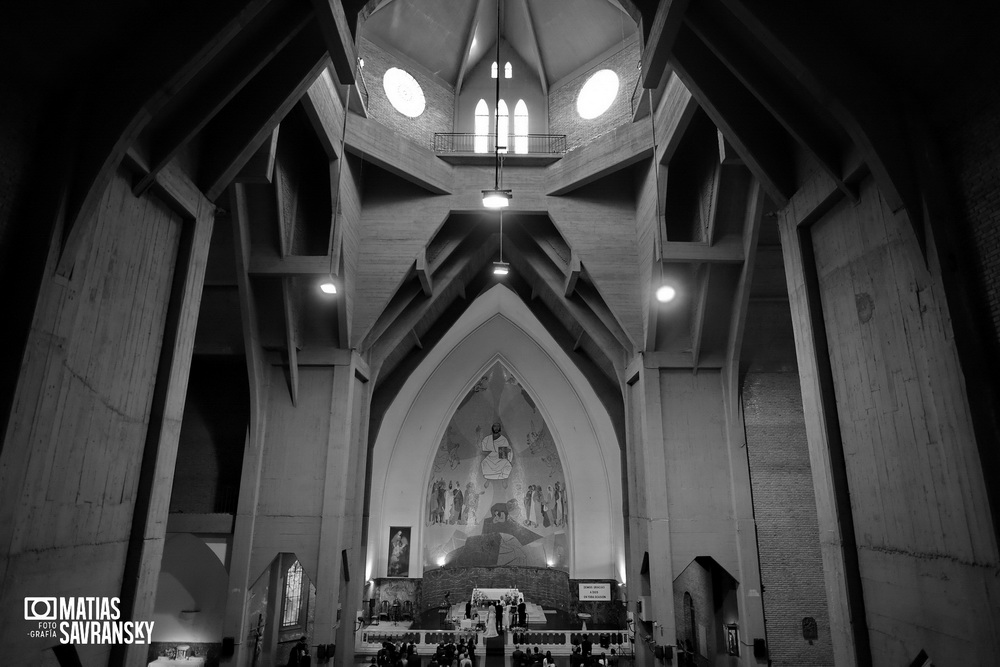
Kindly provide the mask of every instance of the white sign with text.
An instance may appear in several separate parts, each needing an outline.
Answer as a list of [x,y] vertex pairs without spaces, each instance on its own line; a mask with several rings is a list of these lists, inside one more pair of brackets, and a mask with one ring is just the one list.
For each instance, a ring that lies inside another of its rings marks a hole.
[[579,583],[579,599],[582,601],[611,601],[611,587],[610,583]]

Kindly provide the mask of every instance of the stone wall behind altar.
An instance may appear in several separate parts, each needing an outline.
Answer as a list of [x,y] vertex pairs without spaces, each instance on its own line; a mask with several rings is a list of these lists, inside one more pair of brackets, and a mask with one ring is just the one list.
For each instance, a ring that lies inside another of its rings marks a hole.
[[513,587],[519,589],[527,601],[564,612],[570,609],[572,596],[568,574],[560,570],[545,568],[496,566],[492,567],[445,567],[425,572],[422,584],[422,604],[421,611],[444,604],[444,593],[450,591],[450,599],[453,604],[469,599],[473,588]]

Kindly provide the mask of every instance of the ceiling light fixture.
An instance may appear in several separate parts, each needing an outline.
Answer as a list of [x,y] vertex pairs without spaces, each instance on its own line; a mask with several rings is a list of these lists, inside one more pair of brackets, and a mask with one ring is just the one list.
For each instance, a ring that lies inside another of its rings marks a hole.
[[[502,153],[506,151],[506,146],[501,146],[501,138],[499,134],[500,75],[496,79],[494,112],[495,134],[495,180],[493,188],[482,190],[484,208],[503,208],[508,206],[512,197],[512,189],[502,189]],[[496,62],[500,62],[501,5],[500,0],[497,1],[497,31]],[[506,145],[506,136],[502,142]]]
[[508,206],[512,196],[512,192],[510,189],[504,190],[498,189],[483,190],[483,205],[488,208],[504,208]]
[[673,286],[664,284],[656,290],[656,297],[659,302],[664,303],[672,301],[676,296],[676,290]]
[[509,263],[504,262],[502,253],[503,245],[503,224],[502,209],[499,210],[500,223],[499,232],[500,232],[499,241],[499,260],[493,263],[493,274],[499,276],[505,276],[509,274],[510,270]]

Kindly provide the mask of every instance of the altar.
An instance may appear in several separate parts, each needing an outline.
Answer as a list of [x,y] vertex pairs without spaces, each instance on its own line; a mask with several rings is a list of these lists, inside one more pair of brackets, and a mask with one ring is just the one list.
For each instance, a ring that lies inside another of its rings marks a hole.
[[472,592],[472,606],[479,607],[491,601],[503,600],[516,604],[521,600],[522,596],[518,588],[474,588]]

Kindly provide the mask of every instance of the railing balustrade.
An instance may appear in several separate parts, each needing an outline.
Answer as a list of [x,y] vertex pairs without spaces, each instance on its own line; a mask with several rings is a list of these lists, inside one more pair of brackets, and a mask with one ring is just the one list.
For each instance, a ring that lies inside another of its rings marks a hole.
[[[438,153],[479,153],[491,155],[496,151],[496,134],[485,135],[472,133],[434,133],[432,149]],[[532,154],[557,154],[567,152],[566,135],[540,134],[528,134],[508,136],[505,154],[509,155]]]

